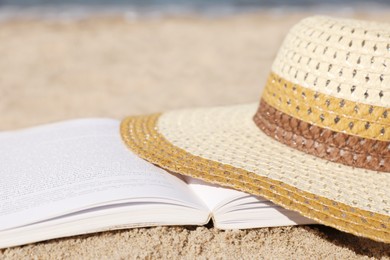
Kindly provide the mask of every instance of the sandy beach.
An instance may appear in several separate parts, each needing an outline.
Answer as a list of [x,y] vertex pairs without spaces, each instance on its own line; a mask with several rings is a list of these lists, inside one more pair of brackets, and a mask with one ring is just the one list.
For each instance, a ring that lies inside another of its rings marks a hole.
[[[88,117],[106,117],[120,119],[128,115],[164,111],[178,108],[237,104],[258,101],[273,60],[280,45],[289,28],[302,18],[313,13],[258,13],[215,18],[205,17],[175,17],[126,20],[120,17],[94,17],[78,20],[13,20],[0,22],[0,130],[9,130],[68,119]],[[14,248],[0,250],[0,258],[4,259],[115,258],[182,258],[191,259],[195,257],[224,259],[247,258],[300,258],[358,259],[390,258],[390,246],[340,232],[334,229],[322,226],[302,226],[233,231],[220,231],[210,227],[163,227],[141,228],[65,238]],[[390,12],[350,14],[343,16],[390,22]]]

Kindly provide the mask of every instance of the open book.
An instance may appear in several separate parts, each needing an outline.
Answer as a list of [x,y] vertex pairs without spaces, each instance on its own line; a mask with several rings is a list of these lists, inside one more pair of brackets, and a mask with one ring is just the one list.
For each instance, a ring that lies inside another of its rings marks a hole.
[[283,209],[264,199],[233,190],[210,185],[194,179],[171,174],[139,158],[124,145],[119,134],[119,121],[110,119],[81,119],[20,130],[0,133],[0,248],[8,247],[55,238],[115,229],[163,225],[204,225],[212,219],[215,227],[223,229],[237,229],[315,223],[294,212]]

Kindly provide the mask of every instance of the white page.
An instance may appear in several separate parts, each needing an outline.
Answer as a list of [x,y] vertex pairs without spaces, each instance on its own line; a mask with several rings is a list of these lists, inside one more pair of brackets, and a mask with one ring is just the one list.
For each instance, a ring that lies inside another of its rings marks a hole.
[[[196,194],[199,199],[201,199],[211,212],[212,212],[218,207],[235,199],[248,196],[248,194],[240,191],[208,183],[201,180],[185,176],[184,179],[187,184],[192,191]],[[260,197],[252,196],[255,200],[263,201],[264,199]]]
[[288,210],[276,205],[268,200],[259,200],[259,197],[248,195],[231,200],[228,204],[217,206],[214,210],[214,217],[217,227],[223,229],[239,229],[263,227],[284,226],[293,225],[312,224],[316,224],[315,221],[304,217],[297,212]]
[[139,158],[130,151],[122,141],[119,132],[119,121],[110,119],[81,119],[21,130],[0,133],[0,230],[4,230],[94,206],[98,206],[123,202],[130,198],[168,198],[195,208],[201,208],[205,206],[188,189],[185,183],[155,166]]
[[236,190],[215,185],[193,178],[186,176],[184,179],[197,196],[204,202],[213,214],[214,223],[216,227],[223,229],[249,228],[292,225],[299,224],[314,224],[316,222],[300,215],[299,213],[285,209],[260,196],[256,196]]

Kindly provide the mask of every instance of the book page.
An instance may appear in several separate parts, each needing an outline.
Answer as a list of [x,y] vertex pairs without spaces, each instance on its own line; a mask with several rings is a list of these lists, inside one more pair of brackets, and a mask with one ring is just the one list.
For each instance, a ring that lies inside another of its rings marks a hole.
[[[185,176],[184,179],[187,184],[192,191],[196,194],[199,199],[201,199],[211,212],[212,212],[218,207],[222,204],[227,203],[237,198],[248,196],[246,193],[236,190],[205,182],[204,181],[187,176]],[[257,196],[252,196],[255,198]]]
[[299,213],[285,209],[260,196],[256,196],[232,189],[226,188],[189,177],[184,178],[188,185],[194,192],[207,206],[212,213],[215,227],[223,229],[239,229],[265,227],[294,225],[303,224],[315,224],[316,222],[310,219],[303,217]]
[[188,188],[184,182],[161,169],[139,158],[130,151],[122,141],[119,132],[119,121],[108,119],[81,119],[21,130],[0,133],[0,202],[0,230],[4,230],[94,207],[98,207],[131,201],[148,201],[168,199],[172,202],[194,208],[206,210],[203,204]]

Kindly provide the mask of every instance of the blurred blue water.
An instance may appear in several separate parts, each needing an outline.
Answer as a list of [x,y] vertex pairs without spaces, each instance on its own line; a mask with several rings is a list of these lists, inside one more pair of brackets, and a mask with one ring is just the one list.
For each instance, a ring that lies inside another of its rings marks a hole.
[[213,6],[215,7],[219,6],[244,7],[255,7],[259,8],[284,6],[299,7],[311,7],[329,5],[340,6],[358,6],[362,4],[367,6],[372,5],[390,5],[390,0],[321,0],[323,1],[315,0],[64,0],[0,0],[0,6],[17,6],[21,7],[44,6],[64,6],[77,5],[88,6],[115,5],[139,7],[146,7],[150,6],[157,7],[162,7],[168,5],[187,7],[192,7],[205,8]]
[[146,15],[180,14],[197,13],[209,15],[228,14],[242,12],[253,12],[261,10],[271,10],[280,12],[287,10],[299,10],[334,11],[354,12],[355,11],[379,11],[383,9],[390,9],[390,0],[0,0],[0,19],[10,17],[32,15],[43,15],[49,17],[68,17],[81,16],[85,14],[93,12],[98,13],[115,14],[120,13],[135,17]]
[[0,0],[0,5],[27,6],[52,5],[70,5],[74,4],[83,5],[126,5],[138,7],[147,6],[162,6],[167,5],[203,7],[206,8],[209,6],[226,5],[240,7],[240,6],[255,7],[265,7],[288,6],[299,6],[303,7],[312,6],[317,6],[326,4],[335,5],[346,5],[355,6],[362,3],[371,4],[379,4],[390,5],[390,0],[313,0],[65,0]]

